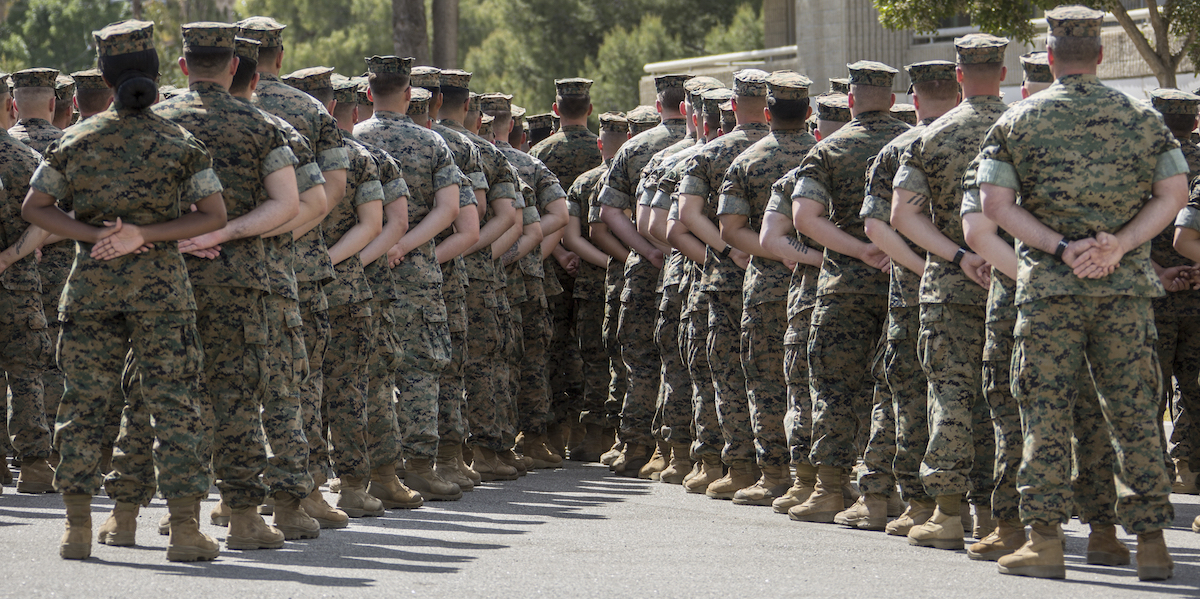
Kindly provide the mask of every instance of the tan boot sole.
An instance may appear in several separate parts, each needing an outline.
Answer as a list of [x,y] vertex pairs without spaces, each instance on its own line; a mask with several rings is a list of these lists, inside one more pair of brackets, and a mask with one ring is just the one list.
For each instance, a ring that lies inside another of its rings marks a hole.
[[284,544],[284,538],[277,541],[262,541],[254,538],[234,536],[226,536],[226,548],[232,550],[247,550],[270,549],[276,549],[281,548]]
[[1173,566],[1155,566],[1145,567],[1138,565],[1138,577],[1140,581],[1144,581],[1167,580],[1173,576]]
[[1042,566],[1028,566],[1007,568],[1003,566],[998,566],[998,571],[1002,574],[1040,578],[1047,579],[1065,579],[1065,565],[1044,565]]
[[1015,550],[1001,548],[981,553],[977,553],[968,548],[967,551],[968,557],[973,560],[980,561],[997,561],[1001,558],[1014,552]]
[[313,519],[317,521],[321,529],[335,529],[346,528],[348,525],[348,521],[322,519],[324,518],[313,517]]
[[273,525],[283,533],[285,540],[291,540],[312,539],[319,538],[320,532],[320,527],[314,530],[300,527],[286,526],[280,526],[278,523]]
[[167,560],[174,562],[209,561],[216,559],[219,555],[219,548],[210,551],[200,547],[192,546],[178,546],[168,545],[167,552]]
[[1128,565],[1132,562],[1129,554],[1118,553],[1098,551],[1088,551],[1086,557],[1086,563],[1090,565],[1119,566]]
[[118,546],[127,547],[136,545],[135,538],[136,532],[120,531],[122,532],[102,532],[98,534],[97,541],[101,544],[105,544],[111,546]]
[[908,539],[910,545],[924,547],[929,547],[947,550],[962,550],[965,544],[962,538],[954,539],[931,538],[929,539],[914,539],[911,535]]
[[802,513],[795,513],[789,509],[788,514],[790,519],[795,521],[821,523],[834,523],[834,520],[839,511],[812,512]]

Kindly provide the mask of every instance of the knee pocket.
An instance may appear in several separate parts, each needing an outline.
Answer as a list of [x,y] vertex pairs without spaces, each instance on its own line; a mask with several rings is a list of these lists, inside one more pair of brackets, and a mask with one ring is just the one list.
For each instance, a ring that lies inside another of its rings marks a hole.
[[928,378],[934,379],[944,372],[944,367],[949,357],[949,344],[944,331],[945,318],[944,307],[936,304],[926,304],[921,306],[920,321],[921,325],[918,337],[918,354],[920,363]]

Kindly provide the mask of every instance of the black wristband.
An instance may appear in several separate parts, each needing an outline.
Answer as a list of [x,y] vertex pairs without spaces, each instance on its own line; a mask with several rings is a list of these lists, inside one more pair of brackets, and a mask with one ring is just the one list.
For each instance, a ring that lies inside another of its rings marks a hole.
[[729,255],[732,249],[733,249],[731,245],[727,244],[722,252],[719,254],[721,258],[728,258]]
[[1063,260],[1064,253],[1070,243],[1066,237],[1064,236],[1057,245],[1056,250],[1054,254],[1055,258],[1059,259],[1060,261]]
[[967,252],[964,248],[959,247],[952,261],[955,265],[960,265],[963,258]]

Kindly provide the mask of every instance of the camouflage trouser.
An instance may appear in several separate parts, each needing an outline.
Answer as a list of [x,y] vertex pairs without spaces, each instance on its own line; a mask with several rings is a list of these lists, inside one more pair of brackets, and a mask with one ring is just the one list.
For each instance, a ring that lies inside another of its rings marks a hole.
[[928,406],[930,438],[921,467],[922,482],[930,496],[966,494],[974,504],[987,504],[994,485],[992,473],[996,449],[990,411],[982,397],[982,362],[984,339],[985,307],[957,304],[924,304],[920,306],[920,329],[918,347],[921,363],[929,383]]
[[882,295],[838,294],[819,297],[813,310],[808,346],[809,381],[812,400],[812,448],[810,454],[810,463],[848,469],[853,467],[860,453],[855,444],[856,433],[867,424],[859,421],[858,413],[867,411],[872,404],[875,384],[884,384],[870,376],[887,316],[887,297]]
[[373,299],[370,303],[375,334],[367,371],[366,412],[367,416],[366,441],[367,458],[372,469],[395,464],[399,457],[400,430],[397,422],[395,395],[395,370],[398,360],[398,351],[396,343],[396,329],[391,302],[383,299]]
[[[498,451],[502,448],[497,409],[501,402],[499,395],[507,386],[507,356],[503,353],[505,336],[501,328],[493,282],[472,279],[470,292],[467,296],[468,318],[468,336],[464,360],[465,386],[466,419],[470,429],[470,443]],[[507,328],[507,318],[503,321]]]
[[[107,420],[106,426],[110,426],[115,418],[118,433],[112,437],[106,432],[101,447],[113,447],[112,471],[106,474],[104,485],[106,493],[113,501],[143,505],[148,505],[156,490],[156,478],[153,459],[154,432],[149,411],[141,386],[136,382],[141,378],[134,352],[130,350],[126,354],[122,372],[109,396]],[[210,460],[211,450],[207,446],[197,450],[198,454]],[[192,381],[198,384],[199,374]]]
[[894,494],[896,490],[896,480],[893,469],[896,452],[896,420],[894,400],[887,382],[886,365],[887,330],[879,340],[879,347],[870,368],[872,377],[877,381],[871,412],[869,432],[863,455],[864,469],[858,480],[860,492],[888,495]]
[[1153,421],[1161,382],[1155,349],[1156,335],[1149,299],[1123,296],[1099,297],[1056,296],[1019,304],[1012,367],[1012,391],[1020,406],[1024,437],[1023,459],[1017,477],[1021,496],[1020,515],[1025,523],[1057,523],[1069,520],[1072,407],[1077,391],[1079,369],[1089,366],[1115,454],[1118,495],[1117,514],[1128,533],[1150,533],[1170,525],[1175,513],[1169,501],[1170,485],[1162,459],[1158,424]]
[[654,335],[655,343],[661,359],[661,381],[652,429],[655,438],[672,443],[686,443],[690,445],[693,439],[692,428],[692,388],[686,365],[682,359],[680,343],[680,311],[683,301],[678,285],[664,286]]
[[266,452],[260,411],[266,377],[268,332],[263,309],[262,291],[250,288],[194,286],[197,307],[196,324],[204,350],[203,405],[206,423],[211,423],[211,446],[214,471],[223,501],[233,509],[257,506],[263,502],[267,490],[259,478],[266,466]]
[[[1200,292],[1185,291],[1152,300],[1158,337],[1157,351],[1162,372],[1163,392],[1160,410],[1171,408],[1173,428],[1170,438],[1170,457],[1186,460],[1200,468],[1200,444],[1195,437],[1196,432],[1192,425],[1190,414],[1200,413],[1200,353]],[[1168,464],[1169,471],[1174,464]]]
[[49,337],[41,300],[36,292],[4,290],[0,295],[0,329],[3,333],[3,346],[0,350],[0,355],[11,395],[7,402],[7,422],[9,439],[18,458],[48,458],[51,448],[51,432],[45,415],[43,374],[54,361],[53,340]]
[[518,429],[528,435],[544,434],[550,414],[549,386],[546,373],[547,357],[551,334],[551,323],[545,298],[538,286],[527,283],[527,289],[531,291],[529,301],[519,304],[521,312],[521,331],[524,353],[518,378],[516,407],[518,416]]
[[579,344],[579,350],[583,366],[583,390],[579,421],[584,424],[607,425],[604,409],[604,404],[608,394],[610,376],[608,356],[605,350],[603,328],[604,306],[601,302],[588,300],[576,300],[575,336]]
[[928,415],[927,411],[928,383],[918,357],[917,344],[919,321],[919,307],[889,307],[888,338],[884,356],[884,374],[894,407],[896,426],[896,454],[891,467],[904,501],[929,499],[920,478],[920,466],[929,442]]
[[784,418],[784,428],[788,445],[790,461],[794,464],[810,464],[810,459],[812,428],[812,405],[807,348],[811,325],[811,308],[800,312],[789,319],[789,325],[784,337],[784,375],[787,388],[787,412]]
[[367,413],[366,402],[368,365],[374,338],[373,322],[369,302],[360,302],[331,307],[328,311],[331,333],[324,364],[321,417],[326,428],[331,449],[330,456],[335,473],[340,476],[368,477],[370,468],[366,445]]
[[619,317],[622,305],[621,299],[625,286],[624,276],[619,266],[613,268],[611,260],[607,275],[605,307],[602,325],[603,341],[609,360],[609,381],[608,392],[604,407],[606,427],[619,427],[620,412],[628,387],[628,373],[622,354],[622,346],[618,336],[619,328]]
[[[63,289],[74,260],[75,250],[75,241],[65,240],[42,247],[42,260],[37,264],[42,285],[41,301],[47,324],[46,331],[53,346],[61,329],[58,317],[58,307]],[[64,391],[64,377],[53,356],[52,351],[45,371],[42,376],[44,391],[44,407],[48,422],[55,422],[57,409]]]
[[307,355],[307,377],[302,381],[300,392],[303,426],[309,449],[309,471],[314,478],[327,476],[330,460],[328,444],[326,438],[326,427],[322,420],[322,404],[324,359],[330,341],[331,333],[326,299],[320,284],[315,282],[299,281],[298,286],[301,305],[304,341]]
[[[97,494],[101,483],[100,462],[112,390],[119,387],[130,347],[138,361],[137,383],[143,390],[144,407],[153,425],[153,459],[159,493],[166,499],[194,496],[207,491],[210,485],[209,456],[202,453],[204,429],[200,402],[193,395],[204,358],[192,311],[73,314],[63,325],[57,349],[67,382],[56,425],[55,446],[62,458],[55,473],[55,488],[62,493]],[[262,448],[260,432],[258,448]]]
[[699,460],[707,456],[719,458],[724,445],[716,409],[716,395],[707,353],[708,325],[708,299],[706,293],[693,290],[694,297],[692,301],[693,309],[690,314],[681,318],[681,326],[686,327],[682,349],[692,386],[692,421],[694,438],[691,454],[694,459]]
[[575,334],[578,302],[573,298],[570,290],[575,281],[566,274],[553,258],[546,262],[549,269],[552,261],[557,275],[564,288],[564,292],[547,298],[551,325],[551,338],[548,351],[547,374],[549,383],[551,422],[578,423],[583,391],[583,363],[579,347],[579,341]]
[[[983,375],[984,392],[991,407],[997,443],[994,477],[995,487],[992,496],[992,512],[997,519],[1014,520],[1019,518],[1019,494],[1017,488],[1017,474],[1022,457],[1023,442],[1020,409],[1011,393],[1011,359],[1014,342],[1012,335],[1015,320],[988,322]],[[1114,455],[1090,374],[1085,365],[1077,375],[1077,393],[1074,404],[1074,435],[1073,442],[1075,470],[1072,486],[1080,520],[1085,523],[1112,524],[1116,522],[1116,492],[1113,474]]]
[[618,331],[622,357],[628,374],[628,383],[620,413],[620,437],[622,441],[638,445],[651,445],[655,443],[652,433],[654,411],[661,379],[661,360],[654,342],[654,332],[658,314],[658,298],[655,291],[659,272],[649,261],[643,260],[626,268],[626,286],[622,295]]
[[504,403],[500,405],[498,410],[501,416],[502,446],[509,449],[514,446],[518,431],[517,427],[519,422],[517,398],[520,392],[520,374],[523,368],[522,361],[525,355],[523,335],[523,321],[521,304],[515,304],[510,314],[508,338],[509,347],[508,382],[507,389],[503,397]]
[[401,453],[405,459],[435,459],[438,445],[438,410],[439,378],[451,361],[451,342],[447,322],[447,311],[439,291],[413,291],[406,297],[393,303],[393,312],[397,324],[397,342],[400,358],[395,380],[399,392],[397,397],[399,404],[398,418],[401,434]]
[[264,391],[262,420],[269,451],[263,481],[271,495],[282,490],[298,498],[306,497],[313,489],[313,481],[308,468],[309,450],[301,408],[300,385],[307,374],[308,358],[304,343],[303,326],[298,301],[269,293],[264,299],[268,336],[266,378]]
[[724,442],[722,461],[727,465],[755,463],[753,430],[751,426],[748,401],[746,395],[746,379],[740,359],[742,310],[741,291],[708,291],[707,295],[709,300],[708,321],[709,328],[706,349],[714,386],[717,414]]
[[439,431],[439,444],[462,445],[467,435],[467,427],[464,390],[465,386],[464,358],[467,341],[465,332],[450,332],[450,361],[441,374],[438,387]]
[[788,406],[787,387],[785,375],[783,344],[787,329],[786,302],[778,301],[744,307],[741,325],[741,364],[745,377],[749,413],[758,465],[763,466],[787,466],[790,461],[784,421]]

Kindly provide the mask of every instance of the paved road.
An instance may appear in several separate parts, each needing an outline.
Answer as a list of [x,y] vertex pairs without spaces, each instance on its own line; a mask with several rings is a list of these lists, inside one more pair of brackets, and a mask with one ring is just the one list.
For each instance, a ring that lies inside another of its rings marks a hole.
[[[1165,534],[1177,562],[1175,578],[1165,583],[1139,583],[1134,569],[1091,566],[1082,563],[1087,529],[1074,521],[1068,527],[1068,581],[1044,581],[998,575],[993,563],[970,561],[964,553],[909,547],[905,539],[829,525],[797,523],[766,508],[741,506],[684,493],[678,486],[611,476],[603,466],[571,464],[564,470],[540,471],[514,482],[483,486],[457,502],[438,502],[415,511],[391,511],[383,518],[355,520],[349,529],[324,532],[318,540],[289,543],[283,551],[224,552],[218,562],[174,565],[165,561],[165,538],[156,534],[154,525],[166,510],[159,500],[141,514],[137,549],[94,546],[91,560],[70,563],[57,558],[57,545],[62,529],[62,503],[57,495],[21,495],[8,485],[0,499],[0,597],[377,597],[763,597],[770,596],[939,597],[1082,597],[1187,596],[1200,594],[1200,535],[1190,532],[1190,522],[1200,511],[1200,497],[1176,496],[1176,525]],[[93,502],[98,527],[112,503],[100,496]],[[223,535],[224,530],[204,524],[207,533]],[[215,495],[205,505],[205,515],[214,504]]]

